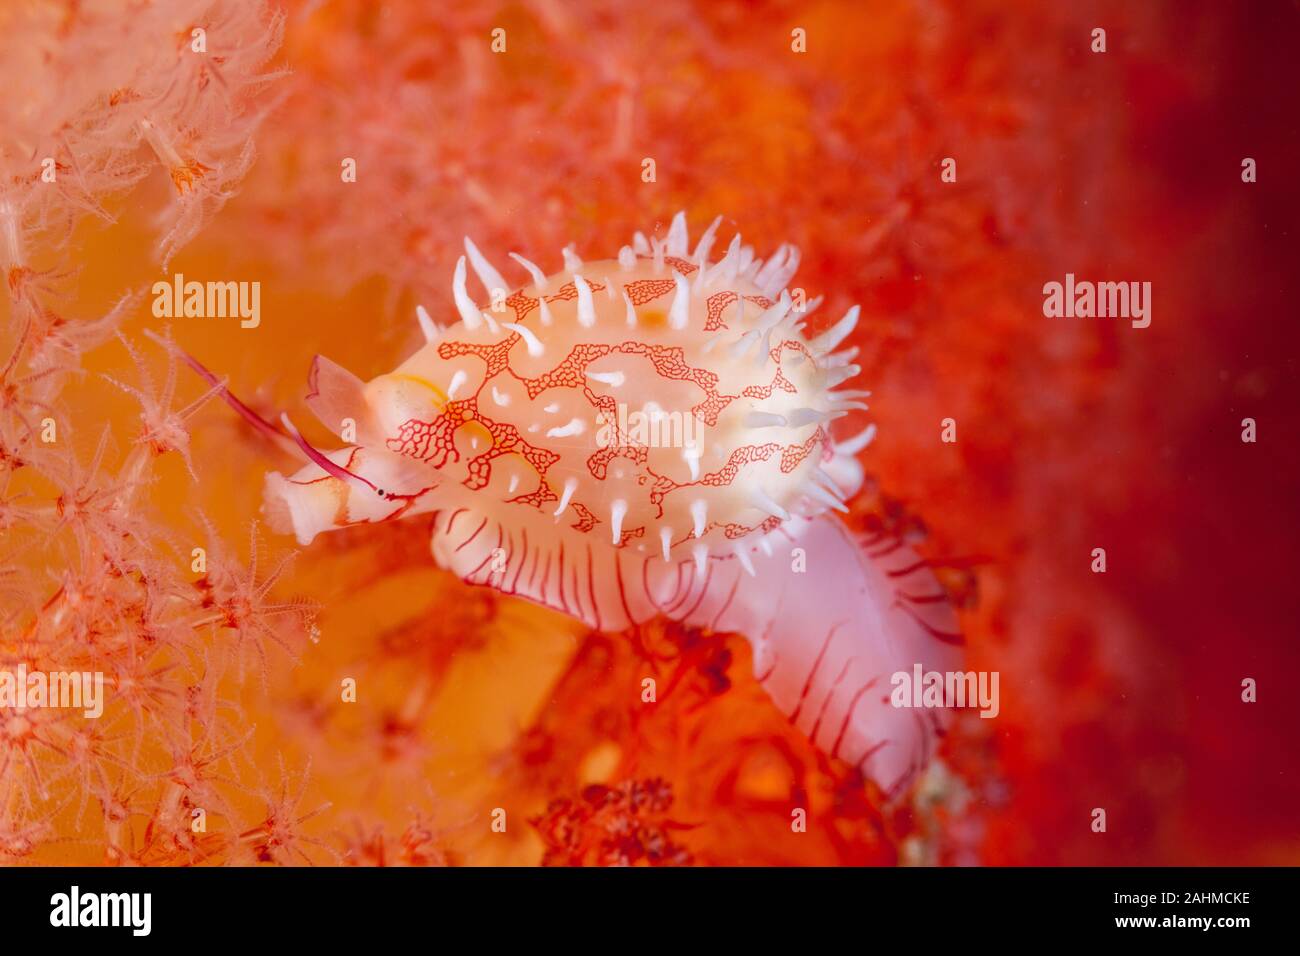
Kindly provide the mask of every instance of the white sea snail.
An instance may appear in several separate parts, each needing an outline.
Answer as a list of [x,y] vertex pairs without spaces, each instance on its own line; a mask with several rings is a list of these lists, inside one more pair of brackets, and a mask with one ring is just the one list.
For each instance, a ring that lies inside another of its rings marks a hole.
[[[326,530],[432,512],[434,560],[472,585],[484,585],[563,611],[593,628],[617,633],[661,614],[686,625],[745,635],[751,642],[756,675],[781,710],[824,752],[855,765],[889,794],[901,792],[929,759],[948,712],[891,706],[891,676],[898,672],[953,670],[962,638],[944,589],[912,548],[893,538],[862,539],[835,516],[863,480],[857,456],[873,438],[874,426],[844,441],[831,438],[830,423],[863,405],[867,393],[839,388],[859,373],[854,350],[836,351],[858,322],[857,306],[818,337],[804,338],[804,319],[813,307],[786,290],[800,257],[789,245],[762,261],[736,237],[719,260],[709,261],[719,221],[715,220],[690,253],[685,216],[679,212],[663,240],[639,234],[612,259],[584,263],[566,248],[561,272],[550,275],[514,253],[529,282],[512,287],[468,239],[452,280],[458,320],[442,329],[418,309],[427,343],[394,371],[365,382],[320,356],[313,365],[308,403],[325,427],[352,440],[348,447],[322,454],[295,436],[314,461],[292,476],[267,475],[264,508],[273,528],[293,532],[304,545]],[[467,288],[467,264],[495,307],[481,310]]]

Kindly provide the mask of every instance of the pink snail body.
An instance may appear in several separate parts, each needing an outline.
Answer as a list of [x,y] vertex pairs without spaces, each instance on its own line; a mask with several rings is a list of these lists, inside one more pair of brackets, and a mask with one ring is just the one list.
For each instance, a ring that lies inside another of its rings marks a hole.
[[[565,269],[552,276],[512,253],[531,281],[512,287],[468,239],[452,285],[459,319],[444,330],[418,310],[428,343],[393,372],[365,382],[321,357],[313,365],[308,403],[322,423],[350,443],[289,476],[267,475],[265,508],[272,525],[307,544],[322,530],[433,513],[432,557],[469,584],[487,586],[558,609],[597,629],[618,632],[661,615],[697,627],[744,634],[752,644],[756,675],[781,710],[824,752],[855,765],[889,794],[900,792],[927,762],[947,719],[945,710],[892,707],[891,676],[899,672],[952,670],[960,658],[956,617],[937,579],[909,546],[893,538],[862,539],[835,516],[863,480],[857,454],[870,443],[875,426],[848,440],[832,440],[829,427],[868,394],[839,388],[858,373],[853,350],[835,351],[857,322],[857,307],[817,338],[802,335],[807,308],[786,287],[799,263],[797,251],[785,245],[764,262],[736,237],[719,261],[709,261],[717,220],[689,253],[685,217],[678,213],[664,241],[637,236],[615,259],[584,263],[565,249]],[[467,291],[467,264],[476,274],[493,306],[482,310]]]

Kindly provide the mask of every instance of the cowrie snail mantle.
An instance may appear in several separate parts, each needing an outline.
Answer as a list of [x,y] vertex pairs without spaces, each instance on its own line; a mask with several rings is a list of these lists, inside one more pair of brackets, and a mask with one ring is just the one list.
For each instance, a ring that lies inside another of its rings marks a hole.
[[[832,422],[864,404],[867,392],[843,387],[858,374],[854,349],[837,351],[859,320],[856,306],[816,338],[804,336],[805,320],[818,301],[799,307],[787,286],[799,264],[798,250],[784,245],[764,261],[736,237],[717,261],[710,259],[720,218],[689,248],[685,215],[679,212],[663,240],[637,235],[611,259],[583,262],[566,249],[562,271],[551,274],[512,252],[528,282],[512,286],[468,238],[453,277],[454,320],[441,327],[422,307],[417,314],[427,343],[394,371],[365,382],[321,356],[313,364],[308,405],[334,432],[345,419],[355,423],[355,444],[323,454],[293,476],[267,475],[264,507],[272,526],[309,543],[320,531],[434,513],[433,558],[469,584],[489,586],[565,612],[591,627],[615,633],[662,615],[694,627],[743,633],[752,644],[756,675],[776,703],[819,748],[858,767],[891,795],[905,787],[928,760],[948,713],[892,707],[889,678],[898,671],[955,669],[962,641],[951,606],[934,575],[910,547],[893,537],[861,538],[836,516],[863,480],[857,455],[872,441],[874,426],[844,441],[831,438]],[[652,441],[631,422],[689,423],[690,428],[657,430]],[[495,297],[506,309],[494,312],[477,304]],[[470,293],[471,271],[483,293]]]

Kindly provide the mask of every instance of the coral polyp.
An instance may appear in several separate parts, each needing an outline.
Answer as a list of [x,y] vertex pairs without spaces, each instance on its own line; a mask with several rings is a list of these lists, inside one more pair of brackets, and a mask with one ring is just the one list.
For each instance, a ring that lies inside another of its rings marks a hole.
[[[756,672],[776,702],[819,747],[856,765],[889,792],[897,792],[925,764],[943,717],[890,707],[889,676],[918,664],[938,670],[955,661],[961,639],[942,588],[925,565],[900,539],[858,539],[834,516],[863,481],[856,455],[872,441],[873,427],[837,442],[830,425],[853,410],[865,410],[865,390],[840,388],[859,373],[854,350],[835,351],[859,320],[856,306],[818,336],[805,336],[807,317],[819,302],[788,286],[799,263],[798,251],[786,245],[764,261],[736,235],[720,259],[710,260],[718,219],[690,250],[685,215],[678,213],[664,239],[637,236],[615,258],[584,263],[566,248],[564,270],[549,276],[527,259],[514,256],[531,281],[513,288],[468,238],[452,282],[457,315],[445,330],[420,310],[426,345],[394,371],[365,382],[326,359],[315,360],[308,403],[322,423],[352,444],[325,455],[299,439],[314,461],[291,477],[268,475],[265,508],[273,526],[307,543],[324,530],[433,512],[433,559],[465,580],[558,609],[601,631],[624,631],[660,615],[697,627],[745,633],[753,645]],[[472,267],[491,306],[480,308],[467,289]]]

